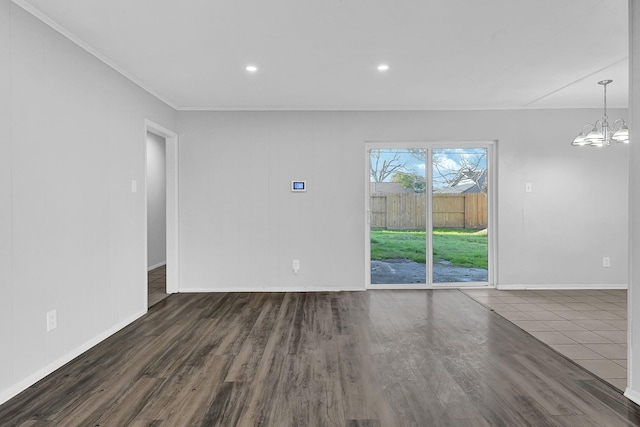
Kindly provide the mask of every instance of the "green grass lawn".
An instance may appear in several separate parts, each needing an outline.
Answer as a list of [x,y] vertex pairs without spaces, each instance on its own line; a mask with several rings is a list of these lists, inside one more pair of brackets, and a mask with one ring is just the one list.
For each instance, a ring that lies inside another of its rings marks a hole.
[[[433,230],[433,244],[434,262],[448,261],[457,266],[463,267],[488,268],[487,234],[485,230],[437,228]],[[384,259],[405,258],[421,263],[425,263],[426,243],[426,231],[371,230],[371,259]]]

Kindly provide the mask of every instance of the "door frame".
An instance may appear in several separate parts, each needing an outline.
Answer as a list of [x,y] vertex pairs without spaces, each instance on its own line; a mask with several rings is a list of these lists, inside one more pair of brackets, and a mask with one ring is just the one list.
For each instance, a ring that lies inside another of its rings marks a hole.
[[[145,119],[144,126],[144,135],[145,171],[147,166],[147,153],[146,144],[147,132],[157,135],[165,139],[166,183],[166,265],[167,272],[166,281],[166,293],[170,294],[179,292],[179,253],[178,248],[179,242],[178,189],[178,134],[148,119]],[[145,243],[147,240],[147,204],[145,203],[144,227],[145,233]],[[147,187],[146,172],[145,172],[144,189],[146,201],[147,195]],[[145,251],[144,262],[146,272],[148,260],[147,251]]]
[[[486,287],[495,288],[497,284],[497,200],[497,140],[478,140],[468,141],[452,140],[450,141],[365,141],[364,148],[364,168],[365,188],[364,207],[365,219],[364,223],[365,231],[365,289],[432,289],[463,288],[471,287],[478,288]],[[427,150],[426,172],[427,188],[427,203],[426,210],[428,214],[426,227],[427,275],[425,284],[371,284],[371,261],[370,228],[371,215],[370,208],[370,150],[383,148],[396,149],[414,149],[418,148]],[[432,150],[446,148],[487,148],[487,168],[489,172],[488,202],[487,206],[488,226],[488,282],[463,282],[441,283],[434,284],[432,280],[433,261],[432,252],[432,202],[432,186],[433,168],[431,160]]]

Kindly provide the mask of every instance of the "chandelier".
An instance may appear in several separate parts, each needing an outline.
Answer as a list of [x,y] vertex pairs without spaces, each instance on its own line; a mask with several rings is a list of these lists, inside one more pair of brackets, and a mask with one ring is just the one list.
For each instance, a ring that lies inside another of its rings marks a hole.
[[608,122],[606,96],[607,85],[613,82],[610,80],[602,80],[597,83],[604,87],[604,115],[602,119],[595,122],[595,124],[588,124],[584,125],[580,134],[572,142],[572,146],[583,146],[588,145],[596,147],[608,147],[611,141],[619,143],[629,143],[629,131],[626,123],[621,118],[614,121],[611,127]]

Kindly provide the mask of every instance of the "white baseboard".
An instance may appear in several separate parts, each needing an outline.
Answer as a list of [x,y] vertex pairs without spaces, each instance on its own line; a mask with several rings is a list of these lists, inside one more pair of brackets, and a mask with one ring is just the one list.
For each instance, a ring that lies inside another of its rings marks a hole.
[[88,350],[133,322],[145,314],[147,309],[128,318],[74,349],[45,367],[23,379],[8,389],[0,392],[0,405],[17,395],[45,377]]
[[451,289],[461,290],[478,289],[494,289],[494,285],[489,285],[483,282],[465,282],[463,283],[457,283],[453,284],[441,283],[428,285],[426,284],[399,284],[395,285],[385,284],[373,284],[361,290],[433,290],[444,289],[442,290]]
[[626,397],[630,400],[639,405],[640,405],[640,392],[629,389],[631,388],[626,388],[624,395]]
[[628,289],[628,284],[513,284],[507,285],[501,284],[496,286],[496,289],[501,290],[624,290]]
[[[459,289],[479,289],[494,288],[493,286],[479,284],[476,286],[465,284],[465,286],[448,286],[445,284],[440,284],[436,286],[425,287],[424,285],[415,286],[409,285],[390,286],[386,285],[372,285],[368,288],[360,287],[347,288],[341,287],[320,287],[298,288],[279,288],[248,286],[205,288],[180,288],[178,292],[183,293],[203,293],[234,292],[327,292],[354,291],[362,291],[380,289]],[[494,287],[499,290],[625,290],[628,288],[626,284],[528,284],[524,285],[514,284],[512,285],[499,285]]]
[[148,271],[150,271],[163,266],[166,265],[166,261],[165,261],[158,264],[148,267]]
[[257,287],[229,287],[227,288],[180,288],[178,292],[183,293],[212,293],[235,292],[271,292],[275,293],[288,292],[337,292],[360,291],[365,291],[365,287],[359,288],[341,288],[337,287],[335,288],[331,287],[305,288],[279,288]]

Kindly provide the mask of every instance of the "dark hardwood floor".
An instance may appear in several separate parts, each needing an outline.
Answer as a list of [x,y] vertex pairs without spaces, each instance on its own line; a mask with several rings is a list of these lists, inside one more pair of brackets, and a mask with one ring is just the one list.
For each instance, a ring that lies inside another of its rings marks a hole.
[[170,295],[166,293],[166,265],[163,265],[148,272],[148,309]]
[[640,426],[640,409],[608,385],[498,315],[456,290],[418,291],[403,290],[331,293],[265,293],[175,294],[155,305],[145,316],[0,407],[0,426],[191,426],[530,426]]

